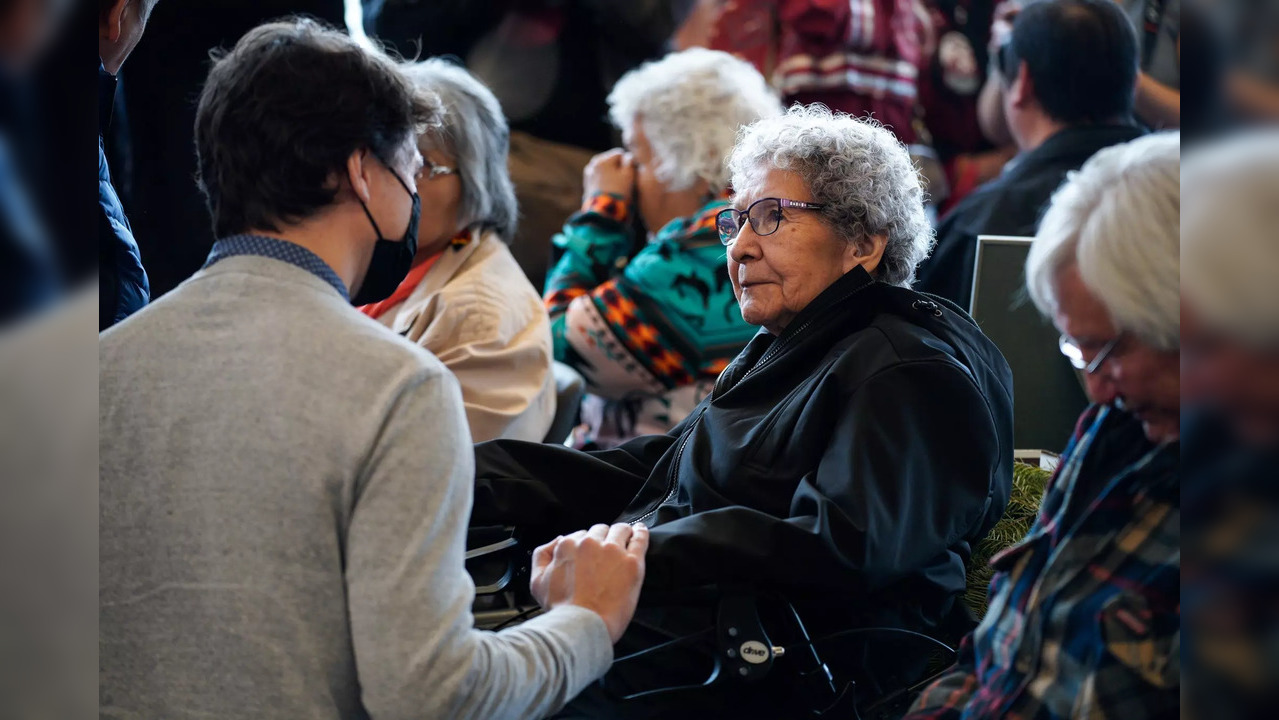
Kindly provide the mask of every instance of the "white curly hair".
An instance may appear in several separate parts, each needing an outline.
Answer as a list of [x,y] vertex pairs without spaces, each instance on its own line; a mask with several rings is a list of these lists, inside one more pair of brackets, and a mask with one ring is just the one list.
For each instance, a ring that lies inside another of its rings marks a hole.
[[760,73],[750,64],[722,51],[692,48],[647,63],[627,73],[617,82],[608,98],[611,121],[629,137],[637,119],[642,120],[644,132],[656,158],[655,175],[673,191],[689,189],[699,178],[706,181],[715,194],[728,187],[727,158],[733,147],[739,128],[766,117],[776,116],[782,112],[781,103]]
[[905,146],[878,122],[833,112],[821,104],[807,106],[795,105],[779,117],[764,119],[744,129],[729,161],[732,187],[740,194],[758,186],[771,168],[797,173],[807,184],[814,202],[824,206],[819,214],[848,241],[859,243],[871,236],[884,235],[888,239],[876,275],[883,282],[908,288],[914,282],[916,266],[930,253],[936,238],[925,212],[922,179]]

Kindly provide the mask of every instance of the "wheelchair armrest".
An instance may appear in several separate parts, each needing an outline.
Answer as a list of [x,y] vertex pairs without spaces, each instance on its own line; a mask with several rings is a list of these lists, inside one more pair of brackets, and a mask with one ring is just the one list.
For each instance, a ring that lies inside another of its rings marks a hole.
[[520,562],[524,559],[519,541],[513,527],[487,526],[468,528],[467,547],[465,559],[467,569],[475,583],[477,596],[495,595],[506,590],[518,572]]

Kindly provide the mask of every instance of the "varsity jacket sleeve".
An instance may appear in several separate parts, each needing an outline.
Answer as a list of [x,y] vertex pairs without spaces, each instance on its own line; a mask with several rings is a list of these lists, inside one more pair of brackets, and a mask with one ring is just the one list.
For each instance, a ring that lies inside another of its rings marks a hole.
[[833,421],[832,438],[817,467],[800,481],[784,517],[737,505],[699,513],[664,524],[652,529],[645,588],[662,590],[716,583],[746,583],[770,589],[816,587],[858,594],[872,592],[946,557],[947,550],[974,530],[987,509],[991,480],[1001,459],[992,417],[976,384],[961,366],[942,361],[921,361],[891,366],[832,399],[831,406],[844,408]]
[[691,217],[673,221],[631,259],[626,256],[631,242],[624,224],[630,211],[625,201],[614,195],[595,195],[554,240],[566,252],[549,276],[545,300],[551,317],[555,357],[583,374],[592,393],[612,400],[637,395],[656,395],[717,374],[755,332],[740,319],[723,264],[724,251],[714,226],[714,214],[724,207],[723,201],[713,201]]

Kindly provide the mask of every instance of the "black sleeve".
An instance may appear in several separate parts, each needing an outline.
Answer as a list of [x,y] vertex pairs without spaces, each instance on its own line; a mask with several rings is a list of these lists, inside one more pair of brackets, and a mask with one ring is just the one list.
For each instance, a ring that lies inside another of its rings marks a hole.
[[507,440],[491,441],[475,445],[476,477],[471,522],[474,526],[513,525],[519,528],[525,542],[541,543],[555,536],[587,528],[594,523],[610,523],[619,516],[642,486],[654,467],[678,435],[641,436],[611,451],[585,452],[559,445]]
[[985,515],[1000,455],[992,417],[978,388],[962,369],[945,362],[929,361],[899,365],[868,380],[852,393],[817,469],[802,480],[791,501],[789,516],[784,518],[739,506],[697,514],[652,529],[645,590],[662,590],[718,583],[747,583],[770,587],[837,588],[861,593],[883,587],[907,573],[920,570],[974,530]]

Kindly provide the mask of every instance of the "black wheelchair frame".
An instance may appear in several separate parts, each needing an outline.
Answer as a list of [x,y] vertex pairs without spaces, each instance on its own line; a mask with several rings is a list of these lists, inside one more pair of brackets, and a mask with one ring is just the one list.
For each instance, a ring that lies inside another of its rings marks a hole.
[[[809,702],[804,716],[848,718],[852,720],[894,720],[902,715],[916,695],[940,674],[935,672],[914,681],[901,681],[891,690],[876,698],[859,698],[854,680],[838,678],[820,648],[833,640],[876,635],[928,645],[951,658],[940,666],[950,666],[956,651],[937,638],[898,628],[851,628],[813,640],[795,607],[779,595],[762,593],[751,588],[712,586],[661,596],[646,594],[642,602],[646,608],[697,604],[715,608],[715,625],[678,636],[615,659],[611,673],[625,665],[662,652],[701,644],[708,647],[712,665],[707,677],[699,682],[625,693],[610,688],[607,675],[599,682],[619,702],[700,692],[732,683],[755,683],[781,672],[788,672]],[[468,537],[467,568],[476,584],[476,600],[473,612],[477,628],[496,631],[542,612],[528,590],[532,550],[521,545],[513,527],[472,528]],[[761,613],[761,604],[767,604],[780,625],[768,629]],[[797,639],[774,645],[773,636]]]

